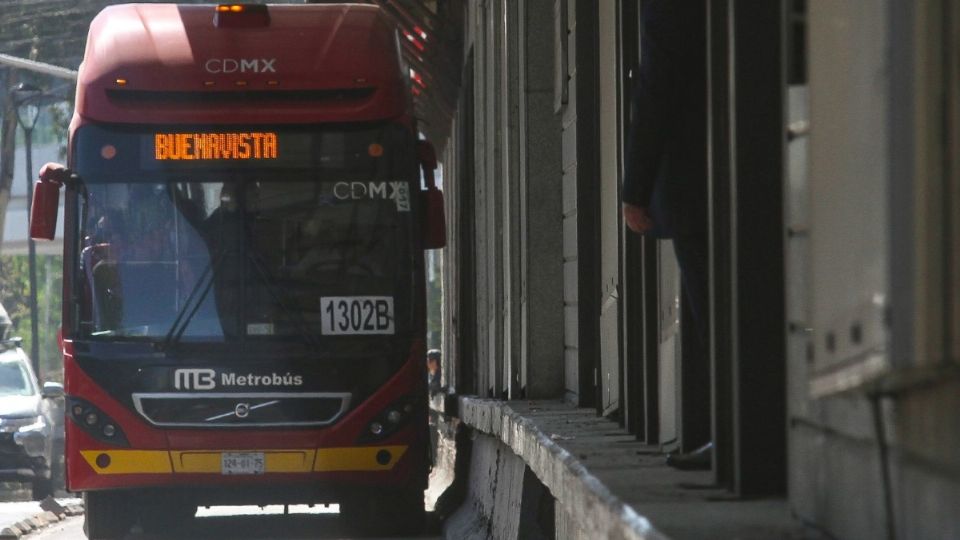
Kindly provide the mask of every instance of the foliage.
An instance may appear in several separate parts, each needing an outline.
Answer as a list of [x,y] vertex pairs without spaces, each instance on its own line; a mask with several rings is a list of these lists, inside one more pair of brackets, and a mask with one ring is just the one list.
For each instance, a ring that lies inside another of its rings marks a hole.
[[[442,324],[442,300],[443,296],[441,275],[438,263],[434,268],[433,272],[428,271],[428,279],[426,285],[427,332],[427,349],[440,349],[441,347],[443,325]],[[439,258],[426,257],[428,266],[431,261],[439,261]]]
[[[57,337],[61,322],[62,256],[43,256],[37,255],[37,300],[39,324],[38,323],[41,380],[62,380],[62,360]],[[23,338],[22,348],[29,354],[32,348],[31,341],[31,312],[28,257],[24,255],[9,256],[0,256],[0,301],[8,312],[13,324],[11,335]]]
[[54,104],[49,107],[49,116],[50,138],[55,141],[59,142],[59,156],[62,161],[66,161],[67,157],[67,146],[69,126],[74,106],[73,101],[73,95],[69,100],[65,102]]

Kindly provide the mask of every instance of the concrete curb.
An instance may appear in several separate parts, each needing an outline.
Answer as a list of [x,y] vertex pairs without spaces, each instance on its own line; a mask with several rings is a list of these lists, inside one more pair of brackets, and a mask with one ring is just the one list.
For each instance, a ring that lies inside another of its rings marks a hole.
[[458,412],[462,421],[472,428],[499,439],[524,461],[541,482],[547,487],[557,502],[586,531],[598,538],[613,538],[629,540],[668,540],[667,536],[654,528],[650,522],[617,497],[569,452],[564,449],[537,428],[534,422],[513,411],[506,401],[461,397]]
[[83,505],[72,504],[62,505],[50,496],[40,503],[41,512],[33,516],[3,527],[0,531],[0,540],[18,539],[25,535],[61,521],[68,517],[83,514]]

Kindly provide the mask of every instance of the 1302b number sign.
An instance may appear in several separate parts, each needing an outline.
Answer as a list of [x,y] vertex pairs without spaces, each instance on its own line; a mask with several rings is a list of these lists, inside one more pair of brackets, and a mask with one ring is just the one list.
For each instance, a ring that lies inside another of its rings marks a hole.
[[322,335],[329,335],[394,334],[394,321],[393,298],[380,296],[364,296],[360,297],[321,297],[322,327]]

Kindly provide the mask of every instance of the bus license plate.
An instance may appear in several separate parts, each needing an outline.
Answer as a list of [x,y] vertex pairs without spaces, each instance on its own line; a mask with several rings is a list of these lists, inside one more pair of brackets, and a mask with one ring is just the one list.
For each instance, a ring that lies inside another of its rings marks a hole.
[[224,475],[237,475],[264,474],[264,455],[261,451],[251,453],[221,453],[221,473]]

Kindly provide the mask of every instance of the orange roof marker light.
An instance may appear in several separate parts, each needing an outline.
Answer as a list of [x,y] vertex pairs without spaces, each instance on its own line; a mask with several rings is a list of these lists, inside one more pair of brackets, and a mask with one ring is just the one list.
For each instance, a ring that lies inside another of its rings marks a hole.
[[225,13],[240,13],[246,10],[247,5],[243,4],[221,4],[216,7],[218,12]]
[[246,28],[265,27],[270,25],[270,17],[267,5],[259,4],[220,4],[215,7],[214,22],[214,26],[218,28]]

